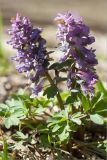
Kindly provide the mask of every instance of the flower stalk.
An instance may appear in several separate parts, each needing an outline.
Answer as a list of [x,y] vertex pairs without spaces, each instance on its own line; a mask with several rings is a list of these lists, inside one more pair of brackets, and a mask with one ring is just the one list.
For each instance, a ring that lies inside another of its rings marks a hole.
[[[56,96],[58,101],[58,103],[61,109],[64,109],[64,107],[62,99],[60,95],[59,91],[58,91]],[[57,87],[57,91],[58,90],[57,86],[56,86],[51,77],[49,73],[46,71],[45,74],[47,78],[51,85],[55,87],[56,89]]]

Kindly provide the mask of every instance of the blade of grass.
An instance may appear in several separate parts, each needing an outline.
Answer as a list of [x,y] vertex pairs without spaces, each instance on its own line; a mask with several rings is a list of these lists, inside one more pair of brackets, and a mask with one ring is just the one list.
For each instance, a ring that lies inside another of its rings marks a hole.
[[8,147],[7,142],[5,138],[3,138],[4,149],[3,150],[3,160],[8,160]]

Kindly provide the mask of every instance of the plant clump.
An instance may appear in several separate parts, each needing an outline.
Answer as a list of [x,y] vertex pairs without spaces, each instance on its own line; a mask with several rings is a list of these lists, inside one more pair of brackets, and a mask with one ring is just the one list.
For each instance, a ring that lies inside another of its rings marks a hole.
[[[30,145],[31,151],[28,155],[37,156],[33,153],[32,155],[32,148],[39,152],[43,149],[45,150],[49,149],[53,158],[61,160],[64,155],[64,159],[75,159],[75,157],[79,159],[90,159],[94,156],[105,159],[107,148],[106,135],[105,131],[107,119],[106,120],[107,106],[107,91],[98,77],[95,67],[98,63],[95,54],[95,49],[89,47],[93,42],[94,44],[95,38],[90,33],[89,27],[83,22],[82,18],[76,16],[70,12],[66,12],[58,15],[55,19],[58,27],[56,38],[60,41],[58,48],[62,53],[59,60],[55,61],[51,58],[52,51],[49,52],[46,46],[46,41],[42,36],[43,29],[37,27],[33,27],[28,17],[21,17],[18,13],[15,18],[11,20],[12,25],[8,32],[11,38],[8,42],[17,52],[11,59],[17,62],[16,68],[19,73],[25,73],[29,81],[30,79],[30,88],[32,89],[32,93],[26,92],[26,89],[20,89],[17,93],[13,93],[10,98],[3,103],[0,103],[0,115],[3,119],[3,125],[9,130],[15,132],[11,134],[12,144],[7,142],[5,136],[3,139],[3,143],[4,147],[1,156],[6,157],[5,160],[11,157],[8,153],[8,150],[18,151],[18,153]],[[68,88],[65,92],[64,87],[59,88],[59,85],[63,82]],[[54,73],[52,77],[51,73]],[[43,159],[42,155],[40,159]]]

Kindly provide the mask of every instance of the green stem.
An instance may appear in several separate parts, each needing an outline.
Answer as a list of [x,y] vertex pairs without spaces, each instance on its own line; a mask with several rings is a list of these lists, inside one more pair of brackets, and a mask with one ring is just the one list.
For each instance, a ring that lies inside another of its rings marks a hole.
[[[59,104],[59,105],[61,109],[64,109],[63,102],[59,92],[59,90],[56,96]],[[54,85],[52,86],[57,87],[53,81],[49,73],[47,72],[45,72],[45,74],[51,85]]]

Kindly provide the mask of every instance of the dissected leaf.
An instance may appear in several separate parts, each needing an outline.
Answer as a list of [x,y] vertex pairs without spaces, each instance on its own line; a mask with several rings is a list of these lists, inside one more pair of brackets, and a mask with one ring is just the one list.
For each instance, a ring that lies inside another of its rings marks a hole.
[[24,135],[21,131],[17,131],[15,135],[12,135],[16,138],[21,139],[23,140],[28,138],[28,135]]
[[14,126],[18,125],[20,120],[18,118],[14,116],[9,116],[11,117],[5,118],[4,123],[5,126],[8,130],[11,126],[15,125]]
[[6,104],[0,103],[0,116],[5,116],[6,114],[9,110],[9,108]]

